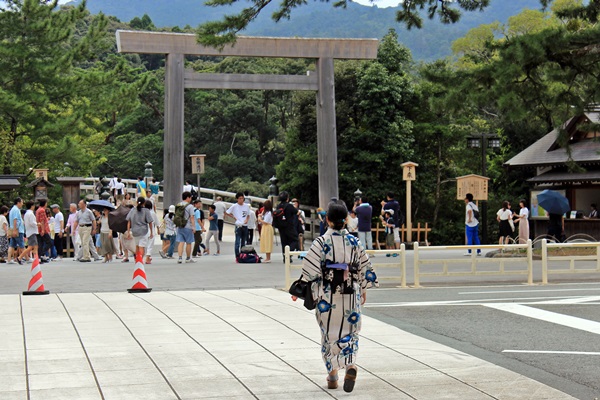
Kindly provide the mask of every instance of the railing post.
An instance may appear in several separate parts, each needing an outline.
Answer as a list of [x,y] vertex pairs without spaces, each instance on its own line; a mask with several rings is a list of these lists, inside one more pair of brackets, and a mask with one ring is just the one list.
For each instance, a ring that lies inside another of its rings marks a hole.
[[529,285],[533,285],[533,252],[532,243],[531,239],[527,239],[527,252],[528,272],[528,283]]
[[413,243],[414,259],[414,286],[418,288],[419,286],[420,288],[420,279],[419,275],[420,271],[419,262],[419,246],[418,242]]
[[548,264],[547,243],[547,239],[542,239],[542,247],[541,251],[542,263],[542,284],[547,284],[548,282]]
[[402,289],[407,287],[406,276],[406,247],[404,243],[402,243],[400,248],[401,254],[401,285]]
[[599,271],[600,271],[600,245],[598,245],[597,248],[597,257],[596,262],[597,260],[597,265],[596,270]]
[[290,248],[289,246],[285,246],[285,289],[289,288],[291,284],[291,275],[290,266],[291,268],[290,259]]

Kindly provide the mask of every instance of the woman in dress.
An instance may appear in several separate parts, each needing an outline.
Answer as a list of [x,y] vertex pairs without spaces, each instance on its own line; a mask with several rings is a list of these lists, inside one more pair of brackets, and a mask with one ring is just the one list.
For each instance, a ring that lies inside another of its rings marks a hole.
[[4,205],[0,207],[0,262],[5,263],[7,255],[8,255],[9,239],[8,217],[9,210],[7,206]]
[[[123,258],[122,262],[129,262],[129,252],[134,253],[135,249],[135,244],[133,240],[133,237],[129,237],[125,234],[119,234],[120,240],[121,248],[123,252]],[[135,204],[131,197],[131,195],[128,191],[127,193],[125,188],[122,188],[125,192],[124,196],[121,201],[120,206],[129,206],[133,207]]]
[[501,209],[497,213],[497,220],[499,223],[499,245],[509,244],[509,239],[512,233],[512,229],[508,220],[512,219],[513,215],[512,211],[510,209],[510,205],[508,201],[504,201]]
[[519,214],[516,218],[516,222],[518,222],[519,226],[519,244],[525,244],[529,238],[529,220],[528,222],[529,215],[529,211],[527,207],[527,203],[525,199],[521,199],[519,202],[520,209]]
[[271,256],[273,245],[274,231],[272,226],[273,220],[273,215],[272,213],[273,209],[271,200],[266,200],[263,205],[263,212],[259,216],[259,223],[261,224],[260,245],[260,252],[266,254],[266,258],[264,263],[271,263]]
[[350,393],[353,389],[357,375],[356,361],[358,348],[358,337],[361,327],[361,305],[365,303],[367,287],[378,286],[377,278],[371,266],[370,259],[357,239],[344,229],[348,212],[344,203],[338,200],[329,204],[325,221],[329,228],[324,235],[315,239],[303,260],[302,280],[310,282],[310,291],[316,303],[315,313],[321,332],[322,355],[328,374],[327,378],[328,388],[333,389],[338,388],[338,370],[346,369],[343,390]]
[[145,198],[140,196],[137,200],[137,206],[130,211],[127,216],[127,227],[126,238],[133,238],[136,246],[136,257],[139,253],[143,258],[148,243],[148,239],[153,239],[153,219],[149,209],[145,208]]
[[108,208],[104,208],[100,221],[100,255],[104,257],[103,263],[112,262],[113,256],[116,252],[116,249],[114,243],[112,231],[109,226],[108,217],[110,211]]
[[[93,242],[96,248],[96,251],[99,255],[101,248],[101,235],[99,230],[97,228],[95,236],[94,234],[93,237]],[[100,211],[96,209],[93,209],[92,212],[95,218],[96,222],[96,226],[99,227],[101,222],[102,215]]]

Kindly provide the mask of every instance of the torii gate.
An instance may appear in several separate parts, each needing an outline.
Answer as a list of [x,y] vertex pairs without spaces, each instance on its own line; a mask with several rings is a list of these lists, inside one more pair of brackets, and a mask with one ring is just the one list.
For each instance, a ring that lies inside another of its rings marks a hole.
[[[325,207],[332,197],[338,197],[338,179],[334,75],[333,59],[373,59],[377,57],[378,39],[325,39],[303,38],[239,37],[234,45],[226,46],[222,50],[198,45],[196,35],[190,34],[117,30],[116,34],[118,53],[137,53],[166,54],[165,92],[164,151],[164,205],[175,204],[181,201],[180,194],[184,179],[184,88],[209,89],[291,90],[317,90],[317,126],[319,205]],[[297,58],[317,59],[316,74],[296,75],[223,74],[203,74],[184,70],[184,55],[255,57]]]

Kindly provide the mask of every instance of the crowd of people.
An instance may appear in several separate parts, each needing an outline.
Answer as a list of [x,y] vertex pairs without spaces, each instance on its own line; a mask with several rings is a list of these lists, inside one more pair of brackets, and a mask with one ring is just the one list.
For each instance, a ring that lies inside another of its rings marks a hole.
[[[30,262],[36,253],[42,263],[63,258],[66,233],[71,236],[74,259],[83,262],[99,261],[110,262],[119,259],[128,263],[131,255],[142,254],[147,264],[151,264],[155,237],[160,237],[162,244],[158,253],[165,259],[177,258],[179,263],[194,263],[194,258],[206,255],[220,256],[225,216],[233,219],[235,236],[234,251],[237,260],[244,246],[259,242],[259,252],[264,255],[263,262],[270,263],[272,258],[275,229],[280,232],[282,255],[286,246],[292,251],[304,251],[304,232],[307,221],[298,199],[292,197],[285,191],[280,194],[277,205],[268,200],[253,208],[248,192],[235,194],[235,203],[229,205],[219,196],[206,212],[195,188],[188,180],[183,187],[182,202],[165,208],[161,219],[155,210],[160,186],[154,177],[148,186],[140,176],[135,187],[136,199],[132,198],[121,179],[116,174],[109,184],[111,199],[115,206],[132,208],[126,212],[127,228],[121,233],[111,230],[109,223],[109,209],[89,209],[85,201],[70,205],[68,217],[64,216],[57,204],[47,206],[47,200],[25,202],[18,197],[11,208],[3,205],[0,209],[0,262],[17,263]],[[499,244],[526,243],[529,238],[529,211],[526,200],[520,199],[518,212],[514,212],[509,201],[504,201],[496,216],[499,226]],[[359,196],[355,201],[346,218],[346,228],[349,234],[356,237],[368,251],[373,249],[372,223],[374,208],[365,196]],[[386,249],[400,249],[400,230],[405,218],[393,193],[389,192],[381,203],[380,221],[385,230]],[[479,209],[473,201],[473,195],[468,193],[465,198],[465,212],[466,238],[468,245],[479,245]],[[550,214],[548,234],[560,239],[564,231],[564,221],[561,215]],[[317,210],[321,236],[327,231],[326,211],[321,208]],[[589,218],[597,217],[596,207],[593,203]],[[393,252],[386,256],[397,256]]]
[[[496,219],[498,223],[498,244],[503,245],[514,243],[525,244],[530,238],[530,226],[529,219],[531,215],[526,199],[520,199],[518,212],[512,210],[511,204],[508,200],[502,201],[502,207],[496,212]],[[477,206],[473,201],[473,194],[467,193],[465,197],[465,214],[466,236],[468,245],[479,245],[480,242],[478,234],[480,221],[479,210]],[[566,240],[565,236],[564,215],[550,212],[547,213],[548,219],[548,225],[546,234],[554,240],[561,241]],[[582,218],[589,219],[598,218],[598,214],[596,204],[592,203],[589,215]],[[477,249],[478,255],[481,255],[481,250]],[[465,255],[471,255],[471,249]]]
[[[521,244],[527,243],[530,237],[529,226],[529,219],[530,213],[525,199],[519,200],[519,210],[518,214],[512,212],[510,201],[503,201],[502,206],[496,213],[496,219],[499,224],[499,245],[509,244],[514,241],[513,237],[516,229],[517,242]],[[468,245],[479,245],[480,241],[479,236],[480,214],[478,206],[473,202],[474,198],[471,193],[467,193],[464,200],[465,204],[465,214],[466,236]],[[471,249],[464,254],[467,256],[471,255]],[[481,250],[477,248],[477,255],[481,256]]]
[[12,264],[17,263],[21,264],[31,262],[37,254],[41,263],[45,263],[62,257],[62,240],[65,230],[65,222],[64,217],[57,203],[47,207],[47,200],[41,199],[37,204],[31,200],[26,202],[18,196],[10,209],[6,206],[0,206],[0,261]]

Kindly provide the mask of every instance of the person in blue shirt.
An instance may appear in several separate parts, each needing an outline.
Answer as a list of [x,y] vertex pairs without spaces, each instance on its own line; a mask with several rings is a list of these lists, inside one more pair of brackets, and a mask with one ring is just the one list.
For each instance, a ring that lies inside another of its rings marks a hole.
[[217,252],[213,255],[220,255],[220,243],[218,239],[219,232],[218,223],[218,214],[216,213],[216,209],[215,205],[210,205],[208,214],[209,226],[206,239],[206,247],[205,254],[210,254],[210,239],[213,238],[217,248]]
[[19,253],[24,250],[24,241],[25,229],[21,212],[21,209],[23,205],[23,201],[19,196],[14,200],[14,204],[9,213],[9,229],[10,237],[8,255],[8,264],[14,264],[16,260],[18,260]]
[[360,242],[366,250],[373,250],[373,245],[371,229],[372,207],[368,202],[366,197],[359,197],[355,203],[354,210],[358,219],[358,233]]
[[156,179],[157,178],[152,178],[152,182],[149,186],[149,190],[151,192],[147,194],[151,200],[155,206],[158,200],[159,188],[159,184]]
[[194,213],[196,228],[194,235],[195,244],[192,252],[192,256],[195,257],[201,256],[202,254],[198,255],[199,250],[200,246],[206,254],[206,248],[202,241],[202,233],[204,230],[204,213],[202,209],[202,202],[198,199],[192,201],[193,206],[194,205],[195,209]]
[[146,184],[141,176],[138,176],[138,181],[136,185],[136,196],[138,197],[143,196],[141,197],[145,197],[147,196],[146,191]]

